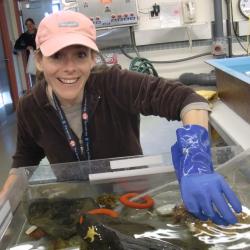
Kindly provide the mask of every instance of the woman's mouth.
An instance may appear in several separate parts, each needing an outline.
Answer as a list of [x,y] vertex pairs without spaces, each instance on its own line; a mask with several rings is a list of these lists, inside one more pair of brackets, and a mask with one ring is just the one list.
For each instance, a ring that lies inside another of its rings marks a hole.
[[80,79],[78,78],[66,79],[62,78],[58,78],[59,81],[64,84],[70,84],[68,85],[74,84]]

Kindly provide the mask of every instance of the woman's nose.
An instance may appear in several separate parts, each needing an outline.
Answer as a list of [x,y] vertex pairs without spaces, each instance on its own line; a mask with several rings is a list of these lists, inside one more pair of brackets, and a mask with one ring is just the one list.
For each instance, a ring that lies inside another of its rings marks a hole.
[[73,59],[71,58],[65,58],[63,66],[64,67],[64,71],[70,72],[74,72],[76,69],[76,65]]

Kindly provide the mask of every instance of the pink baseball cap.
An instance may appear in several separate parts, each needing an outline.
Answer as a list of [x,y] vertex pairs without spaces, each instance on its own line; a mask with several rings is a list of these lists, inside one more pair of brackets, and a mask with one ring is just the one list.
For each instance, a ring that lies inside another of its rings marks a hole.
[[96,31],[94,26],[91,20],[87,17],[81,13],[67,10],[69,11],[60,11],[49,15],[42,19],[38,27],[36,38],[36,45],[38,50],[39,48],[44,56],[50,56],[65,47],[72,45],[82,45],[90,48],[98,52],[98,48],[96,44]]

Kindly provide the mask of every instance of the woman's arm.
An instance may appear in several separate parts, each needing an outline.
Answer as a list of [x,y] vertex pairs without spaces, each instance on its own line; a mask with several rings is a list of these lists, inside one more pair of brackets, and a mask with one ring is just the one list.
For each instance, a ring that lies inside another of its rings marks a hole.
[[25,174],[25,170],[24,168],[21,168],[17,169],[11,169],[9,175],[0,191],[0,200],[3,202],[9,201],[11,207],[11,211],[14,212],[20,202],[23,193],[27,186],[27,178]]
[[208,129],[208,111],[206,110],[191,110],[186,113],[185,114],[182,119],[183,125],[193,125],[191,124],[199,125]]

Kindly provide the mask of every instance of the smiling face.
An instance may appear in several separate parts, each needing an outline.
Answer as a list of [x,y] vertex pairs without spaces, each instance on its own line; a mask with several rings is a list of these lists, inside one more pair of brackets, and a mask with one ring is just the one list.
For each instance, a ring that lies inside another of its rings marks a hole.
[[48,85],[53,91],[56,95],[60,101],[62,105],[66,106],[73,105],[78,102],[82,99],[84,87],[89,76],[91,70],[95,64],[95,52],[91,51],[89,48],[77,45],[66,47],[49,57],[41,56],[37,56],[37,66],[39,70],[43,72]]

